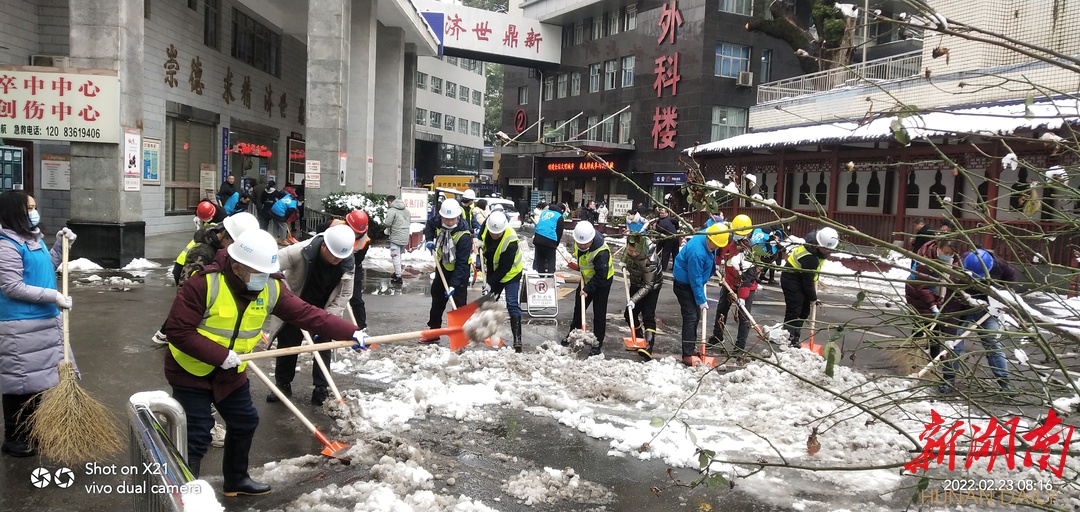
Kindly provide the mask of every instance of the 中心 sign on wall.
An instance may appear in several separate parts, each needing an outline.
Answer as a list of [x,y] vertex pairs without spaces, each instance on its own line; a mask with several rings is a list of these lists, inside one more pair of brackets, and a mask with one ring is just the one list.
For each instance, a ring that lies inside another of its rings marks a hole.
[[119,82],[115,74],[87,74],[63,72],[0,70],[0,138],[73,141],[82,142],[121,143],[121,132],[119,118],[120,93]]

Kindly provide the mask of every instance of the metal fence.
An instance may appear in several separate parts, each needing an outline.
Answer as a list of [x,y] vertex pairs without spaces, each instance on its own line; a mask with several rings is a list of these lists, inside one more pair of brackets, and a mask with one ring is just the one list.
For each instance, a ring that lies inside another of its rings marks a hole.
[[851,87],[861,87],[874,83],[882,83],[910,78],[920,73],[923,53],[919,50],[868,62],[864,64],[855,64],[787,79],[760,84],[757,91],[757,104],[759,105],[795,97]]
[[342,219],[344,217],[315,210],[304,206],[302,225],[302,233],[298,233],[296,238],[307,238],[310,233],[315,233],[319,230],[315,229],[323,223],[327,223],[335,219]]
[[[185,462],[187,447],[186,439],[187,423],[185,414],[180,404],[163,391],[139,392],[129,398],[128,414],[130,427],[131,478],[133,503],[132,511],[141,512],[189,512],[194,509],[184,507],[184,492],[191,488],[190,484],[194,479]],[[207,509],[208,496],[200,496],[198,500],[202,509]]]

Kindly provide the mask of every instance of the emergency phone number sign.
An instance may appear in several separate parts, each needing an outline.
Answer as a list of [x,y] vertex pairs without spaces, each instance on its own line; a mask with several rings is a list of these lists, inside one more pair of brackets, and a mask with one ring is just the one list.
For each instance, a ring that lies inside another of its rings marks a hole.
[[74,72],[25,71],[0,68],[0,138],[72,141],[81,142],[118,143],[122,140],[119,117],[119,82],[114,74],[86,74]]

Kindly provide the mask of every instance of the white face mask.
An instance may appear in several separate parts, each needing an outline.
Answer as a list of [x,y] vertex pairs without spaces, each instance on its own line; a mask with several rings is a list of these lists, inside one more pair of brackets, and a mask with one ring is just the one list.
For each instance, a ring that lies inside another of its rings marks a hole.
[[947,263],[952,263],[954,256],[952,255],[938,255],[939,260],[940,260]]
[[40,214],[36,209],[28,211],[28,218],[31,228],[37,227],[40,221]]

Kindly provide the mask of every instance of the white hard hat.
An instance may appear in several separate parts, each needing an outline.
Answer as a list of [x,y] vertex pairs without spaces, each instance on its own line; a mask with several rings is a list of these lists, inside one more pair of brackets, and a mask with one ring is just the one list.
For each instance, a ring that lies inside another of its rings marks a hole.
[[278,257],[278,245],[274,237],[264,230],[256,228],[245,232],[232,244],[228,247],[227,252],[234,260],[259,272],[266,273],[278,272],[280,268]]
[[458,201],[454,199],[446,199],[440,207],[439,212],[440,216],[444,218],[453,218],[460,217],[462,213],[462,209]]
[[505,231],[509,224],[509,220],[503,211],[496,211],[491,213],[487,220],[487,229],[494,234],[500,234]]
[[581,221],[574,227],[573,234],[574,240],[579,244],[585,244],[591,242],[594,238],[596,233],[592,224],[587,221]]
[[323,240],[324,244],[333,256],[338,258],[345,259],[352,253],[353,245],[355,241],[355,233],[353,229],[346,224],[332,226],[323,233]]
[[491,212],[500,211],[504,211],[504,208],[502,204],[495,204],[490,207]]
[[247,212],[240,212],[225,218],[223,222],[225,228],[231,238],[235,241],[245,232],[250,230],[259,228],[259,222],[255,216]]
[[829,227],[825,227],[818,230],[816,237],[817,241],[817,245],[830,249],[835,249],[839,243],[839,237],[838,232],[833,228]]
[[464,201],[468,201],[475,200],[476,198],[476,192],[471,189],[467,189],[463,192],[462,196],[462,200]]

